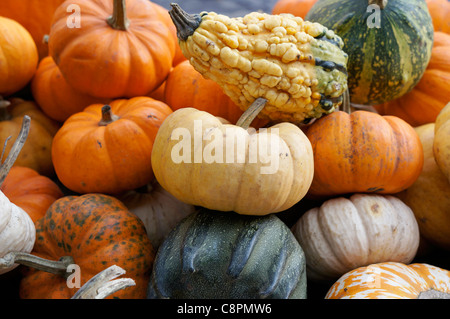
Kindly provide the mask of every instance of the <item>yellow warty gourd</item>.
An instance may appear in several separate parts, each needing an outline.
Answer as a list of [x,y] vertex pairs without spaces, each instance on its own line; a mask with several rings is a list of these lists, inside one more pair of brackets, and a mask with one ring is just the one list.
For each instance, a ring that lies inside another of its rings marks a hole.
[[253,12],[243,17],[233,18],[213,12],[203,12],[199,14],[191,15],[182,10],[177,4],[172,4],[172,8],[169,12],[177,28],[179,41],[183,53],[194,67],[198,71],[206,78],[212,79],[220,85],[224,91],[242,110],[246,110],[257,98],[267,99],[266,105],[258,116],[275,122],[286,121],[297,123],[306,122],[313,118],[318,118],[333,111],[342,104],[344,94],[347,90],[347,54],[342,50],[343,42],[334,32],[319,24],[305,21],[301,18],[289,14],[273,15],[257,12]]

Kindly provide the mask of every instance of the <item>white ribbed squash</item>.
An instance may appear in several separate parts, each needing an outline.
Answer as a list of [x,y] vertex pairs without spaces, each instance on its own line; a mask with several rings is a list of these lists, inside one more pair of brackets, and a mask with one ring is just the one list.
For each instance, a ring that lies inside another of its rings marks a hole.
[[315,280],[333,280],[355,268],[375,263],[391,261],[408,263],[415,257],[419,244],[420,236],[417,222],[411,209],[398,198],[388,195],[364,194],[355,194],[348,198],[340,197],[327,200],[319,207],[312,208],[302,215],[291,229],[305,252],[308,278]]
[[[12,251],[17,251],[29,253],[33,248],[35,240],[35,227],[33,222],[27,213],[21,208],[10,202],[8,198],[0,190],[0,258]],[[19,265],[15,263],[12,267],[4,268],[0,268],[0,275],[10,271]]]

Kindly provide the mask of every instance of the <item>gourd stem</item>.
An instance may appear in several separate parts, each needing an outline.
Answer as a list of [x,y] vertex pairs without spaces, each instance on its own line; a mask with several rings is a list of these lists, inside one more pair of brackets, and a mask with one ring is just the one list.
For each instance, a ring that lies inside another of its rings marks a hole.
[[125,273],[125,270],[115,264],[102,271],[93,277],[87,282],[73,295],[71,299],[103,299],[112,294],[120,290],[131,286],[135,286],[136,284],[134,280],[129,278],[125,278],[115,279]]
[[417,299],[450,299],[450,294],[440,291],[432,289],[420,293]]
[[351,112],[351,106],[349,90],[347,89],[343,94],[342,108],[341,106],[342,111],[347,113],[348,114],[352,113]]
[[60,275],[66,278],[72,273],[67,271],[68,266],[74,264],[73,258],[69,256],[62,257],[59,261],[54,261],[42,258],[25,252],[16,251],[14,252],[10,252],[0,259],[0,269],[5,268],[11,268],[15,264],[19,264],[34,268],[40,270],[55,274]]
[[119,117],[113,114],[111,110],[111,106],[109,105],[104,105],[102,108],[102,118],[100,122],[99,120],[99,126],[105,126],[113,122],[118,119],[119,119]]
[[[10,150],[8,155],[4,162],[0,164],[0,184],[1,186],[9,172],[11,168],[14,164],[27,139],[30,127],[31,118],[27,115],[25,115],[22,124],[21,129],[13,145]],[[5,141],[5,146],[9,139],[10,137]],[[4,148],[2,154],[3,159],[3,154],[5,147]]]
[[388,4],[388,0],[369,0],[368,3],[370,5],[374,4],[379,6],[381,8],[379,9],[384,9],[387,5]]
[[114,0],[113,3],[113,14],[107,19],[107,23],[113,28],[117,30],[121,30],[125,31],[127,30],[129,25],[129,21],[126,14],[126,0]]
[[240,117],[237,122],[236,125],[241,127],[245,129],[249,128],[252,122],[261,111],[267,103],[267,99],[263,98],[260,97],[255,100]]
[[10,120],[12,117],[8,111],[7,109],[10,104],[11,104],[10,101],[6,100],[5,101],[1,95],[0,98],[0,121],[3,121]]
[[195,32],[195,31],[199,26],[202,20],[201,16],[197,14],[191,15],[185,11],[176,3],[171,3],[172,9],[168,12],[176,28],[177,32],[177,36],[179,40],[184,41]]

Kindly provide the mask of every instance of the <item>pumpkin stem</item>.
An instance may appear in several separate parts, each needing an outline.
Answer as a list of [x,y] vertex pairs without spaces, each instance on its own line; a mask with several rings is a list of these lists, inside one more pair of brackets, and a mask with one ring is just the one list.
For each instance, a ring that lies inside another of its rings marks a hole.
[[267,103],[267,99],[263,98],[260,97],[255,100],[247,109],[241,116],[237,122],[236,125],[241,127],[245,129],[248,129],[253,120],[254,120],[264,107]]
[[0,269],[5,268],[10,268],[15,264],[19,264],[34,268],[40,270],[55,274],[60,275],[66,278],[72,274],[68,270],[68,266],[74,264],[73,258],[69,256],[62,257],[59,261],[54,261],[45,259],[25,252],[16,251],[14,252],[10,252],[0,259]]
[[381,8],[379,9],[384,9],[387,5],[388,4],[388,0],[370,0],[368,1],[369,5],[370,5],[374,4],[379,6]]
[[177,36],[181,41],[185,41],[188,37],[192,35],[199,26],[202,20],[201,16],[198,14],[190,15],[185,11],[176,3],[171,3],[172,9],[168,12],[177,30]]
[[134,280],[129,278],[125,278],[115,279],[125,273],[126,271],[117,265],[113,265],[102,271],[93,277],[88,281],[73,295],[71,299],[103,299],[119,290],[132,286],[135,286],[136,284]]
[[117,30],[121,30],[125,31],[127,30],[129,25],[129,21],[126,14],[126,1],[124,0],[114,0],[113,3],[113,14],[107,19],[107,23],[113,28]]
[[343,94],[343,102],[342,100],[341,110],[349,114],[351,113],[351,106],[349,90],[347,89]]
[[111,106],[109,105],[104,105],[102,108],[102,118],[98,125],[101,126],[105,126],[113,122],[118,119],[119,119],[119,117],[113,114],[111,110]]
[[[0,186],[8,174],[11,168],[14,164],[27,139],[30,127],[31,118],[27,115],[25,115],[22,124],[21,129],[14,143],[11,148],[7,157],[4,162],[0,164]],[[11,137],[8,137],[5,142],[2,154],[1,159],[3,159],[5,148],[8,141]]]

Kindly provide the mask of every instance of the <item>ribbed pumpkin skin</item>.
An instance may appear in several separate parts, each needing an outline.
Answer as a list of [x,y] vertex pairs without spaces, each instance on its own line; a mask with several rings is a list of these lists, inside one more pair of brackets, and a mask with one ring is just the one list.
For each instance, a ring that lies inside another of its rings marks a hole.
[[325,299],[417,299],[423,293],[433,289],[445,293],[450,294],[450,272],[444,269],[430,265],[421,263],[416,263],[408,265],[400,263],[390,262],[380,263],[358,268],[351,271],[342,276],[330,289],[326,295]]
[[49,206],[55,201],[63,196],[63,192],[55,182],[46,176],[41,175],[31,168],[19,166],[13,166],[1,186],[0,190],[7,196],[10,201],[25,210],[33,221],[34,223],[40,218],[44,216]]
[[160,247],[156,257],[147,298],[200,299],[249,299],[270,298],[283,299],[287,298],[300,299],[306,298],[306,277],[304,253],[294,236],[283,222],[274,215],[270,215],[262,217],[246,216],[202,209],[184,219],[172,231]]
[[403,190],[412,185],[419,175],[423,166],[423,150],[419,137],[411,126],[399,118],[392,116],[383,116],[369,111],[356,111],[350,114],[342,111],[336,111],[316,121],[309,126],[306,134],[310,140],[313,148],[314,158],[314,178],[307,194],[314,196],[330,196],[353,193],[367,193],[392,194]]
[[[66,196],[58,200],[50,206],[45,216],[36,223],[36,242],[32,254],[51,260],[57,260],[63,256],[72,256],[75,264],[80,267],[81,285],[98,273],[114,264],[125,269],[127,278],[131,278],[136,281],[136,286],[129,287],[116,293],[110,297],[133,299],[141,299],[145,297],[154,256],[154,251],[141,221],[125,207],[123,203],[113,197],[100,194],[86,194],[81,196]],[[29,269],[20,284],[20,298],[25,299],[67,299],[73,296],[78,289],[68,287],[66,279],[60,276],[33,269]]]
[[344,42],[343,50],[349,55],[348,64],[348,85],[352,102],[359,104],[380,104],[402,96],[413,88],[419,81],[430,59],[433,40],[433,25],[425,0],[389,0],[387,6],[380,11],[380,28],[369,27],[367,23],[373,21],[372,10],[368,10],[368,1],[356,0],[318,0],[306,16],[306,20],[320,23],[336,32]]

